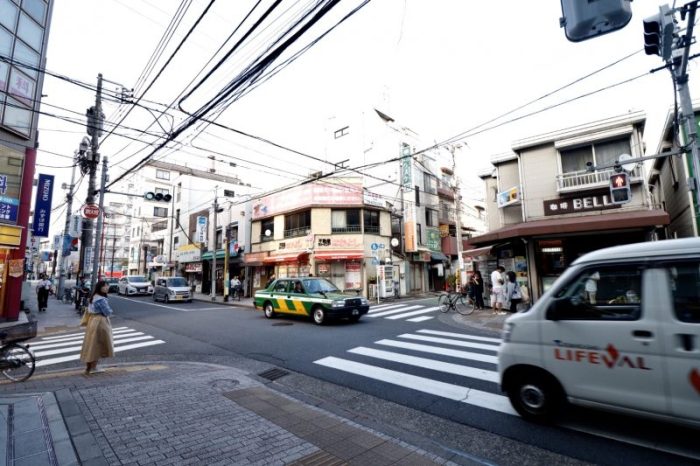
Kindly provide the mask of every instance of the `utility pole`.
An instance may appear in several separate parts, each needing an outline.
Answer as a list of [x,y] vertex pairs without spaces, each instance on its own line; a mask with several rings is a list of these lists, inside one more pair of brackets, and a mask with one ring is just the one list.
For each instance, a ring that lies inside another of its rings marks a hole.
[[173,245],[174,229],[174,225],[176,221],[179,221],[179,219],[176,220],[175,213],[175,192],[174,192],[177,187],[173,185],[173,193],[171,205],[170,220],[170,235],[168,251],[168,268],[170,277],[176,275],[175,271],[171,272],[170,265],[172,262]]
[[[94,204],[95,198],[96,171],[99,160],[99,138],[102,133],[103,116],[101,106],[102,82],[102,74],[100,73],[98,77],[95,106],[88,109],[87,116],[87,132],[91,137],[91,150],[86,161],[89,173],[89,179],[88,190],[86,200],[86,205],[90,205]],[[90,264],[86,263],[89,257],[87,253],[93,246],[93,220],[85,218],[83,222],[81,241],[79,272],[78,276],[83,275],[89,280],[93,278],[90,272]],[[92,286],[96,283],[93,279]]]
[[92,276],[94,281],[93,286],[99,277],[99,269],[102,246],[102,238],[104,218],[104,207],[105,187],[108,179],[107,166],[108,161],[106,155],[102,160],[101,184],[99,194],[99,210],[100,214],[97,219],[97,227],[95,236],[94,253],[92,268]]
[[117,238],[115,235],[112,239],[112,254],[110,272],[110,277],[113,278],[114,266],[116,243]]
[[400,194],[402,218],[402,225],[401,229],[403,233],[403,237],[401,241],[402,247],[402,252],[404,259],[405,295],[408,296],[411,291],[410,284],[410,263],[406,249],[406,235],[405,226],[406,216],[404,196],[404,189],[411,189],[410,182],[407,186],[403,186],[404,182],[403,177],[407,175],[402,172],[404,169],[408,170],[412,177],[412,161],[409,160],[408,168],[405,168],[404,159],[411,158],[409,144],[402,144],[402,156],[400,160],[400,173],[402,177],[402,185],[400,189]]
[[215,186],[214,192],[213,213],[213,241],[212,260],[211,281],[212,279],[211,292],[211,301],[216,301],[216,261],[217,243],[216,239],[217,235],[217,213],[218,207],[217,196],[218,186]]
[[688,14],[686,31],[681,43],[684,47],[682,53],[673,58],[674,69],[674,75],[680,100],[682,119],[684,121],[687,137],[691,152],[692,174],[689,180],[690,190],[694,193],[695,203],[695,228],[700,229],[700,215],[697,210],[700,209],[700,184],[699,180],[700,172],[700,151],[698,147],[698,139],[697,128],[693,106],[688,84],[688,75],[687,71],[690,47],[692,42],[697,8],[697,2],[692,2],[686,5],[687,10],[684,12]]
[[452,157],[452,175],[454,178],[454,183],[452,187],[455,200],[455,213],[456,235],[457,245],[458,265],[458,280],[459,288],[455,291],[459,291],[462,285],[462,274],[464,267],[464,260],[462,256],[463,244],[461,226],[461,194],[459,184],[459,179],[456,168],[456,163],[455,150],[461,146],[450,145],[448,148]]
[[[230,284],[228,266],[229,260],[229,256],[230,236],[231,234],[230,225],[225,228],[225,234],[223,239],[224,253],[224,262],[223,281],[223,285],[224,301],[228,302],[230,291]],[[229,213],[229,222],[231,217]]]
[[69,235],[72,210],[73,192],[75,180],[75,172],[79,157],[78,158],[79,153],[75,153],[73,158],[74,164],[72,168],[70,185],[68,187],[66,206],[66,217],[64,231],[61,244],[61,257],[59,265],[59,279],[57,291],[58,297],[62,297],[64,292],[65,278],[65,263],[68,256],[70,256],[70,245],[66,254],[66,239]]

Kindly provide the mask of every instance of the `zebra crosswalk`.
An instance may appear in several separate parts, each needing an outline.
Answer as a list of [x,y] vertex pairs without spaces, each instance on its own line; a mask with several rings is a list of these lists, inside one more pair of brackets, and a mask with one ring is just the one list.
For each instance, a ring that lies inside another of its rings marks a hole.
[[[82,344],[84,337],[84,332],[38,338],[28,342],[34,354],[37,367],[53,365],[71,361],[79,360]],[[144,347],[153,346],[165,343],[164,341],[127,327],[113,328],[113,341],[115,353]]]
[[[502,395],[498,386],[497,359],[496,353],[501,339],[461,333],[421,329],[415,332],[401,334],[392,339],[377,340],[370,346],[361,346],[349,349],[346,357],[328,356],[313,362],[321,366],[398,386],[511,415],[516,414],[506,397]],[[417,368],[421,375],[414,374]]]
[[404,304],[385,304],[371,307],[366,317],[375,318],[383,318],[391,320],[405,319],[406,321],[418,323],[433,319],[434,315],[425,315],[439,310],[439,306],[412,305],[409,303]]

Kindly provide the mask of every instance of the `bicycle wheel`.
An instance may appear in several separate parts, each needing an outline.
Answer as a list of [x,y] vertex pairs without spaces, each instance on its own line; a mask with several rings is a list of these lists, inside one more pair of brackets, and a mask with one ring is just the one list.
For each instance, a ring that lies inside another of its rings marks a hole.
[[31,351],[25,346],[15,343],[11,343],[1,348],[0,361],[1,373],[8,379],[15,382],[21,382],[27,380],[33,373],[35,369],[35,358]]
[[462,315],[468,315],[474,312],[474,305],[472,301],[467,298],[463,295],[461,295],[456,298],[455,307],[457,311]]
[[448,294],[443,294],[439,296],[438,301],[438,305],[441,312],[446,313],[448,312],[451,306],[450,297]]

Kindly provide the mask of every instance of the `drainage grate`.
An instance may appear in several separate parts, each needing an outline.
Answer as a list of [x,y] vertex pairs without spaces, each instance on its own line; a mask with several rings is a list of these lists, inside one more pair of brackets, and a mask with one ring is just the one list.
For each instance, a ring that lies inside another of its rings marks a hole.
[[290,326],[294,324],[290,322],[275,322],[277,323],[273,323],[272,326]]
[[258,374],[260,377],[273,381],[282,377],[289,374],[289,372],[281,369],[275,368],[263,372]]

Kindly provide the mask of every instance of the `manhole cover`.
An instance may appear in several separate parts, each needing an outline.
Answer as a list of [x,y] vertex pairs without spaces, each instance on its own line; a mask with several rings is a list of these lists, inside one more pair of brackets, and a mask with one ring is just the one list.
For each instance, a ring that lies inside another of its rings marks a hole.
[[239,381],[232,379],[221,379],[217,380],[214,380],[211,384],[212,387],[216,389],[227,390],[233,389],[239,385]]
[[277,323],[273,323],[272,326],[290,326],[294,324],[290,322],[275,322]]

